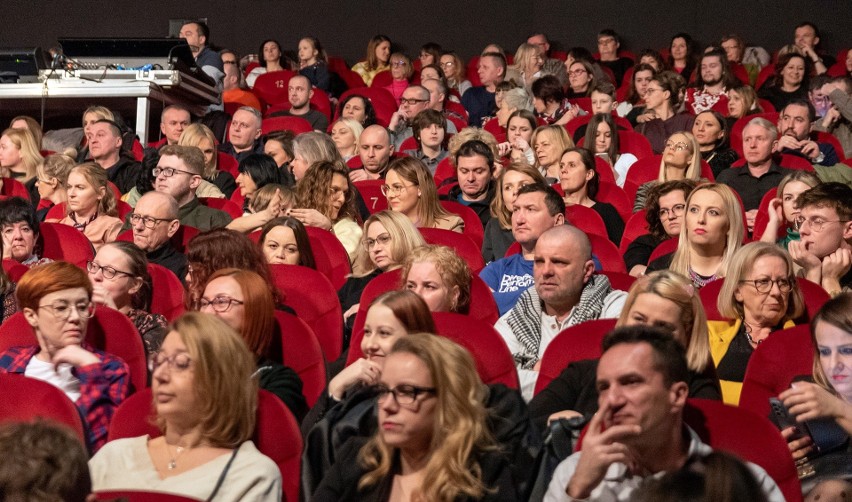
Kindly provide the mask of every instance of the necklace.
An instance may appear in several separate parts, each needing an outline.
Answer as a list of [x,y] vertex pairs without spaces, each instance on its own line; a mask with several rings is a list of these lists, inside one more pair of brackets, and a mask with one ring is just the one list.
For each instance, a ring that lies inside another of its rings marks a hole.
[[756,341],[751,335],[751,331],[752,329],[750,325],[743,320],[744,332],[748,341],[752,345],[760,345],[766,338]]
[[708,277],[702,276],[693,270],[692,267],[689,267],[689,277],[695,287],[699,289],[703,287],[707,284],[716,280],[718,275],[714,274]]
[[169,471],[174,470],[177,466],[177,460],[182,453],[190,448],[185,448],[179,445],[176,446],[175,453],[174,457],[171,454],[169,448],[170,445],[166,442],[166,446],[167,452],[170,457],[167,467]]

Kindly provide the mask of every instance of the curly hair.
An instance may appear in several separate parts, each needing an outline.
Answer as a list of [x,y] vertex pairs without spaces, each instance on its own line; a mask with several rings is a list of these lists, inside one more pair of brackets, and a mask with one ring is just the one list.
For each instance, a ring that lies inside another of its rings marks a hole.
[[[424,363],[431,377],[437,402],[434,412],[434,425],[430,447],[431,454],[425,468],[423,481],[414,494],[416,500],[447,501],[462,499],[479,499],[490,490],[483,484],[481,469],[475,458],[475,452],[496,449],[494,441],[488,429],[484,404],[487,389],[478,376],[473,358],[465,349],[446,338],[420,333],[401,337],[394,345],[390,355],[403,353],[415,356]],[[379,430],[359,453],[359,461],[367,470],[358,483],[359,489],[373,486],[389,475],[395,454],[394,448],[388,445]]]
[[459,293],[458,298],[451,307],[452,312],[467,314],[470,307],[472,274],[468,264],[452,249],[445,246],[428,244],[414,249],[406,259],[401,276],[401,283],[400,288],[404,289],[410,271],[414,263],[430,262],[434,264],[435,268],[448,289],[458,287]]
[[[355,192],[349,185],[349,168],[341,162],[320,161],[311,165],[303,179],[299,181],[296,187],[296,198],[298,207],[314,209],[330,219],[334,223],[345,218],[356,220],[357,215],[355,205]],[[347,186],[344,202],[339,211],[336,218],[331,217],[333,209],[329,194],[329,190],[335,175],[341,176],[346,180]]]
[[675,191],[682,191],[685,200],[698,184],[696,180],[685,179],[665,182],[655,185],[649,190],[646,202],[646,213],[645,217],[648,224],[649,232],[654,238],[661,241],[669,237],[662,223],[659,213],[660,208],[659,203],[659,199],[663,196]]

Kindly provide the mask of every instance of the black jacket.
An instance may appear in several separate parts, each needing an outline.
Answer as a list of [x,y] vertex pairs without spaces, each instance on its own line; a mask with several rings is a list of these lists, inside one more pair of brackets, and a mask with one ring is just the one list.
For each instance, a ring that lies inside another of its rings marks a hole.
[[[480,201],[466,202],[462,203],[476,212],[481,222],[484,229],[488,222],[492,217],[490,211],[490,205],[495,196],[496,188],[496,183],[492,180],[489,185],[485,199]],[[462,192],[460,185],[456,185],[449,190],[447,197],[441,197],[445,200],[460,202],[459,198]]]

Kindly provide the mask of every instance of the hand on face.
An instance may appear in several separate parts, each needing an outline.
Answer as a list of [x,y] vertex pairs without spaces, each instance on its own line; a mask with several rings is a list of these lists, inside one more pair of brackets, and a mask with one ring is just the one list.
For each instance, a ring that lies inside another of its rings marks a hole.
[[791,241],[788,245],[788,250],[794,262],[805,270],[806,273],[813,270],[820,270],[822,265],[821,261],[815,254],[808,250],[806,244],[801,241]]
[[838,280],[846,274],[852,267],[852,250],[845,248],[840,248],[824,258],[821,267],[823,280],[830,278]]
[[329,218],[323,215],[318,211],[314,209],[297,209],[295,208],[290,211],[290,216],[291,216],[297,219],[307,226],[311,226],[326,229],[326,230],[331,229],[333,225]]
[[103,305],[109,307],[113,309],[117,309],[115,302],[110,291],[101,284],[95,283],[93,285],[93,292],[92,301],[98,304]]

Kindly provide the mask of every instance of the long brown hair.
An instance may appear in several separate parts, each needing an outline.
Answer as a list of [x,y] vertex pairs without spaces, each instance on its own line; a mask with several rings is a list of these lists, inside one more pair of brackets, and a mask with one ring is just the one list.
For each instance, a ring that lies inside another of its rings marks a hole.
[[[311,166],[296,186],[296,198],[298,207],[314,209],[330,219],[335,223],[345,218],[356,220],[356,215],[354,191],[348,179],[349,169],[341,162],[320,161]],[[332,219],[332,206],[330,202],[329,191],[335,174],[344,177],[348,185],[343,205],[340,209],[336,219]]]

